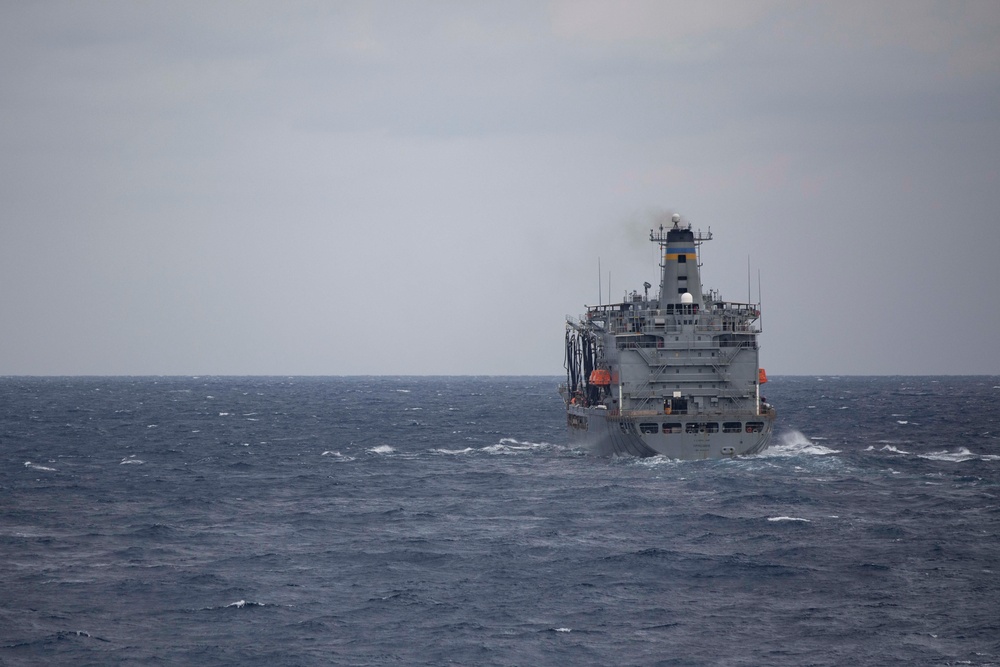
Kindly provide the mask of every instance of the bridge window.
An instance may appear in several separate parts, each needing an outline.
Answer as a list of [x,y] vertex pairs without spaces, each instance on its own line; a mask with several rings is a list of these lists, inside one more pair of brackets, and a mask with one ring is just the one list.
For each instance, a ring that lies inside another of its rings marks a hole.
[[723,422],[723,433],[738,433],[742,431],[742,422]]
[[640,432],[644,434],[654,434],[658,433],[659,428],[657,423],[640,423],[639,426]]
[[663,423],[662,426],[663,433],[682,433],[682,425],[679,423]]
[[746,427],[746,432],[751,433],[762,432],[764,425],[762,422],[747,422]]

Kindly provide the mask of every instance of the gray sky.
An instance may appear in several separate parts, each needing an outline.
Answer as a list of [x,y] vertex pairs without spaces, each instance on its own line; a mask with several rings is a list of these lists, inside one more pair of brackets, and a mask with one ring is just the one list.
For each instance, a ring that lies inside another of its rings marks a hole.
[[1000,2],[509,2],[129,2],[5,2],[0,10],[0,374],[562,374],[564,319],[598,300],[598,259],[615,298],[659,277],[648,229],[671,210],[716,235],[703,249],[703,283],[733,300],[746,300],[748,255],[763,296],[762,364],[770,374],[1000,374]]

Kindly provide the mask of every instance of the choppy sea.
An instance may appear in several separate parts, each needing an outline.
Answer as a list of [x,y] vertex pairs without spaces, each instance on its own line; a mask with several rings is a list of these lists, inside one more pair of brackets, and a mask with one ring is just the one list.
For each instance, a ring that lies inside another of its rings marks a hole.
[[668,459],[601,459],[568,447],[557,377],[159,378],[7,378],[0,378],[0,665],[1000,665],[1000,377],[773,377],[764,389],[780,414],[775,440],[763,455],[724,461],[681,462]]

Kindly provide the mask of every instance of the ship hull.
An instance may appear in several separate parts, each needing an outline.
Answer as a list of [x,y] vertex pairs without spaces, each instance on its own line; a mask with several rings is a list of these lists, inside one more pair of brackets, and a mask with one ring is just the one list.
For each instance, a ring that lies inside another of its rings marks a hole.
[[767,447],[773,432],[774,413],[715,416],[705,414],[691,415],[655,415],[623,416],[614,414],[605,409],[570,406],[567,416],[570,445],[599,456],[665,457],[683,460],[717,459],[758,454]]

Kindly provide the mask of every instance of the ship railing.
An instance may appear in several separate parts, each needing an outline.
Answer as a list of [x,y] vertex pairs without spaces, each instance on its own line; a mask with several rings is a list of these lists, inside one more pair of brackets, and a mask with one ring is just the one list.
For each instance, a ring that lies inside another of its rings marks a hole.
[[[660,358],[648,351],[652,348],[641,346],[630,348],[624,348],[619,345],[619,349],[635,349],[643,360],[651,368],[686,366],[703,366],[706,360],[720,371],[720,367],[729,366],[742,348],[739,347],[721,347],[717,349],[719,356],[678,359],[673,357],[665,358]],[[709,351],[715,352],[717,348],[705,348]]]
[[[738,404],[734,405],[727,402],[715,405],[705,407],[706,410],[710,409],[714,413],[745,413],[753,410],[752,404],[753,400],[752,396],[736,397],[744,399],[742,405]],[[663,414],[662,397],[658,397],[654,400],[644,401],[637,401],[633,398],[633,407],[627,409],[630,411],[651,411],[656,414]]]
[[[626,339],[620,339],[616,341],[616,349],[658,349],[673,350],[677,348],[668,344],[664,345],[662,339],[647,340],[637,339],[632,340]],[[719,341],[719,346],[724,349],[757,349],[757,345],[755,341],[751,340],[743,340],[739,341]],[[695,349],[712,349],[706,342],[703,347]],[[674,341],[668,341],[669,344]]]
[[[608,325],[608,332],[619,335],[635,334],[634,335],[644,334],[648,335],[680,333],[692,325],[674,325],[636,324],[620,320],[612,320]],[[693,325],[696,333],[711,334],[722,333],[755,334],[761,333],[761,329],[752,325],[742,325],[726,326],[719,324],[717,325]]]
[[754,394],[736,389],[720,389],[718,395],[719,398],[737,399],[750,399]]
[[[757,317],[760,313],[759,305],[754,303],[730,302],[708,299],[706,297],[706,307],[697,309],[691,307],[691,310],[697,312],[750,317]],[[675,309],[649,308],[635,308],[635,302],[607,304],[600,306],[588,306],[588,312],[607,312],[615,314],[626,313],[660,317],[671,316],[683,313],[680,305]],[[647,303],[640,300],[640,304]],[[625,305],[625,310],[621,309]]]
[[[662,414],[662,404],[665,397],[659,393],[654,394],[650,392],[645,395],[637,387],[629,396],[633,407],[626,409],[631,412],[651,411],[657,414]],[[754,401],[753,393],[740,392],[733,390],[720,389],[713,398],[742,400],[744,404]],[[720,405],[711,406],[712,412],[725,414],[738,412],[745,413],[749,408],[724,402]]]
[[754,416],[768,417],[774,414],[773,410],[768,412],[762,411],[756,413],[752,408],[740,410],[736,409],[730,410],[713,409],[696,412],[690,411],[666,413],[662,410],[632,410],[632,409],[609,411],[606,418],[610,421],[620,421],[640,418],[657,419],[699,420],[714,419],[721,419]]

